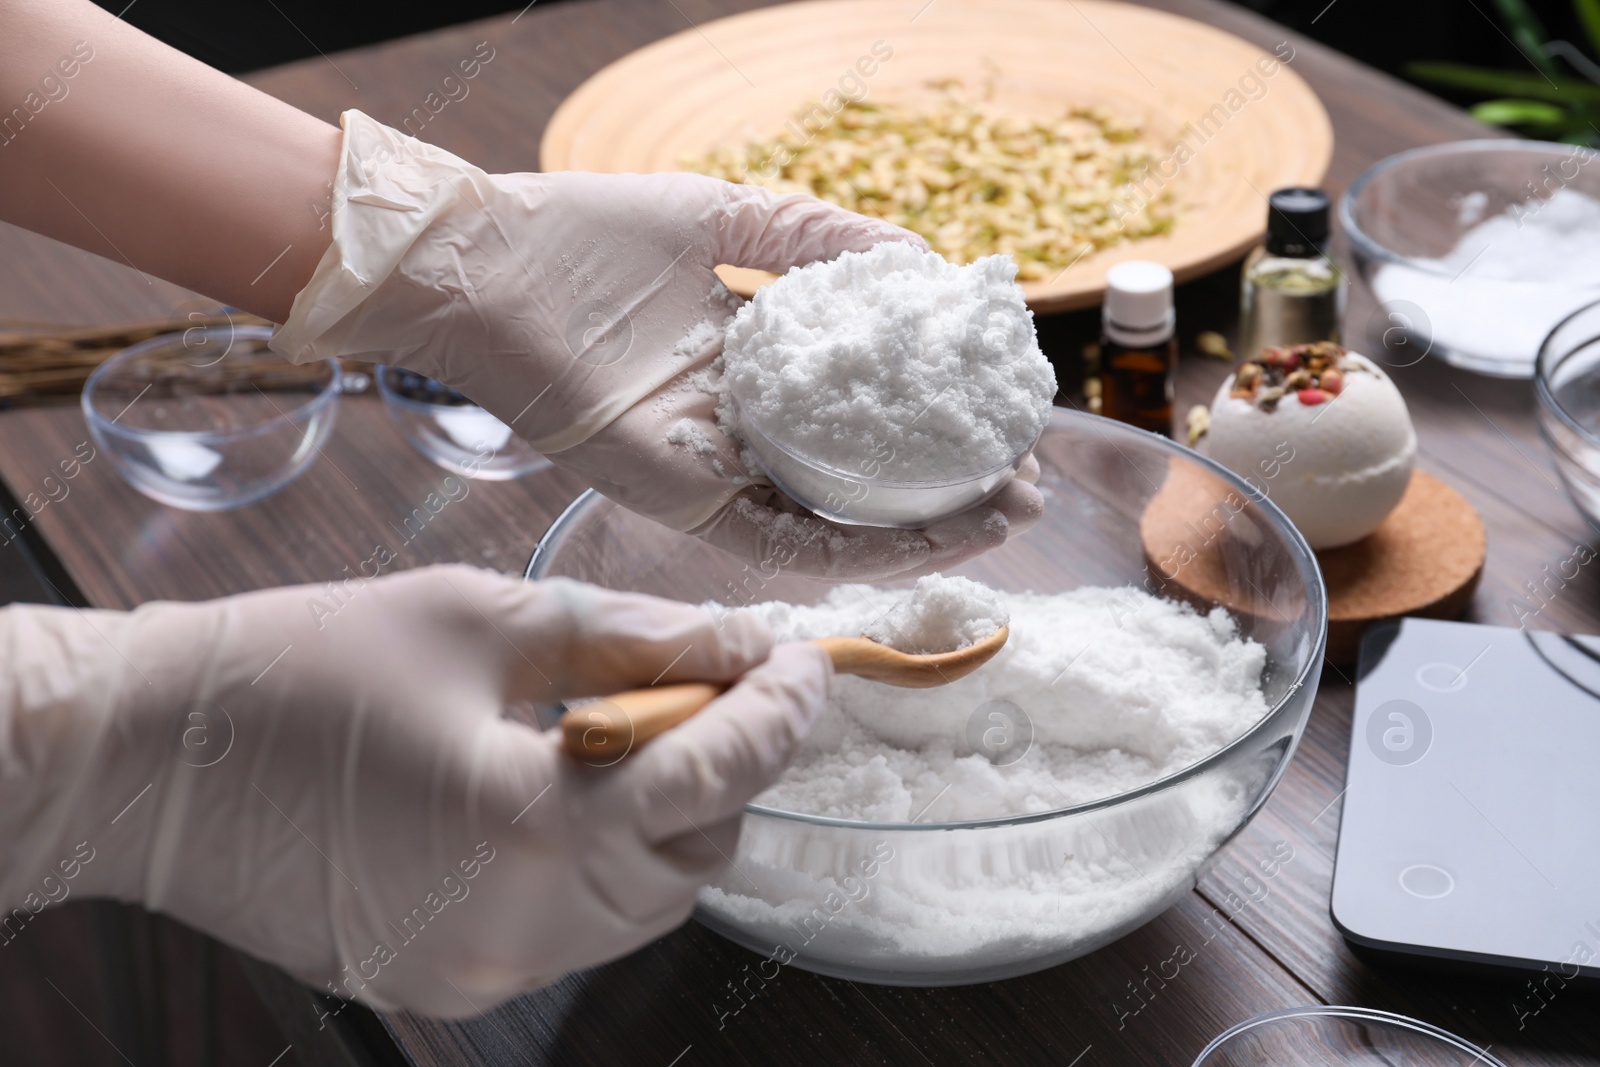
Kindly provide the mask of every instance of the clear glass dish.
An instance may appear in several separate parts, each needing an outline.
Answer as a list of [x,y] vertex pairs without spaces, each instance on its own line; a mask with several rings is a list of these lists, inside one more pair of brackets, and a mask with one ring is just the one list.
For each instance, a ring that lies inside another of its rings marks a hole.
[[[1140,520],[1149,501],[1174,474],[1197,492],[1196,529],[1205,527],[1229,588],[1246,591],[1258,608],[1237,614],[1242,632],[1265,645],[1268,715],[1232,744],[1197,764],[1137,790],[1058,810],[958,823],[869,823],[798,814],[754,804],[748,806],[731,870],[701,896],[698,921],[753,951],[814,972],[868,982],[925,986],[976,983],[1030,973],[1091,952],[1142,925],[1190,891],[1212,857],[1259,809],[1284,771],[1304,726],[1316,691],[1326,635],[1326,600],[1319,569],[1303,539],[1276,507],[1227,470],[1163,438],[1101,418],[1057,409],[1036,447],[1047,511],[1033,531],[952,571],[1004,590],[1056,593],[1087,585],[1147,587],[1168,593],[1141,548]],[[832,585],[734,558],[695,538],[669,530],[588,492],[554,523],[529,561],[529,578],[560,576],[692,602],[820,601]],[[1043,926],[1007,921],[1007,901],[1017,894],[1051,894],[1059,903],[1058,917]],[[963,893],[962,885],[978,872],[1003,875],[1004,892]],[[942,912],[926,903],[930,890],[954,902]],[[1224,501],[1232,518],[1211,522]]]
[[1314,1006],[1267,1013],[1234,1026],[1213,1040],[1195,1061],[1193,1067],[1417,1067],[1505,1067],[1502,1061],[1463,1039],[1430,1024],[1401,1015],[1370,1009],[1340,1006]]
[[1576,312],[1553,330],[1540,350],[1535,377],[1535,393],[1538,399],[1537,416],[1541,434],[1554,456],[1556,468],[1573,503],[1593,527],[1600,531],[1600,301]]
[[1591,150],[1566,144],[1490,138],[1423,147],[1387,157],[1359,176],[1340,201],[1340,220],[1356,266],[1380,303],[1366,332],[1382,342],[1377,358],[1397,366],[1431,355],[1463,369],[1494,376],[1529,378],[1543,337],[1566,315],[1600,296],[1600,259],[1589,265],[1546,261],[1538,269],[1521,266],[1514,239],[1493,241],[1466,263],[1443,268],[1434,261],[1451,252],[1469,229],[1497,216],[1510,216],[1518,234],[1546,208],[1548,199],[1565,188],[1600,200],[1600,171],[1585,166]]
[[334,426],[340,391],[340,368],[330,359],[296,367],[269,350],[270,327],[223,327],[191,329],[157,337],[122,351],[98,367],[85,384],[81,404],[92,438],[127,482],[144,495],[170,506],[197,511],[225,510],[257,502],[295,480],[312,462]]
[[981,471],[950,479],[908,480],[894,478],[893,452],[864,445],[864,453],[854,469],[844,469],[810,458],[784,444],[743,413],[736,392],[732,397],[736,418],[745,446],[777,488],[818,515],[843,524],[915,529],[970,509],[994,495],[1019,467],[1029,451],[1025,448],[1008,462]]
[[468,478],[492,481],[513,480],[552,465],[549,460],[515,435],[509,426],[453,389],[410,370],[382,365],[376,369],[378,388],[389,415],[407,441],[422,455],[439,466]]

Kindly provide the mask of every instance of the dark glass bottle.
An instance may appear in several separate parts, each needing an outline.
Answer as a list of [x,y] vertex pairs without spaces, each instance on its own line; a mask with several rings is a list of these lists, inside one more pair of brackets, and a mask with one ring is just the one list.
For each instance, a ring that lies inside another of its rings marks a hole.
[[1129,261],[1112,266],[1107,276],[1100,361],[1101,413],[1110,418],[1171,437],[1172,433],[1174,382],[1177,358],[1172,274],[1165,266],[1149,261]]

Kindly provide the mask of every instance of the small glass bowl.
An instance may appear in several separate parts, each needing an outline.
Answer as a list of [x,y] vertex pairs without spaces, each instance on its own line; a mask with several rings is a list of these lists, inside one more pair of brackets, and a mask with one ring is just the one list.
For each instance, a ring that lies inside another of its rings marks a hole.
[[163,504],[194,511],[222,511],[256,502],[284,487],[307,469],[332,430],[338,408],[341,369],[330,359],[296,367],[267,349],[272,329],[260,326],[192,328],[150,339],[118,353],[96,369],[85,384],[81,405],[93,440],[112,459],[115,469],[134,489]]
[[450,387],[404,368],[385,366],[377,368],[378,387],[388,413],[407,441],[430,462],[465,477],[489,481],[513,480],[552,465],[549,460],[515,435],[509,426]]
[[1600,295],[1600,286],[1562,285],[1558,267],[1548,278],[1500,279],[1483,275],[1484,264],[1498,254],[1492,245],[1464,267],[1442,270],[1434,260],[1451,252],[1469,229],[1492,217],[1511,214],[1522,227],[1563,187],[1600,199],[1600,168],[1589,166],[1594,150],[1566,144],[1491,138],[1417,148],[1383,159],[1357,178],[1340,202],[1340,220],[1356,265],[1379,303],[1366,330],[1389,355],[1383,361],[1404,366],[1429,354],[1469,371],[1508,378],[1531,378],[1541,340],[1562,318]]
[[1008,462],[977,473],[953,479],[919,480],[894,479],[888,475],[894,470],[894,451],[864,445],[862,458],[853,470],[836,467],[806,456],[784,444],[743,414],[737,394],[732,397],[735,417],[747,450],[778,489],[819,516],[841,524],[916,529],[965,511],[990,498],[1010,479],[1033,447],[1033,442]]
[[1542,345],[1536,365],[1535,392],[1538,399],[1537,417],[1541,433],[1554,456],[1556,467],[1571,500],[1593,527],[1600,531],[1600,301],[1580,309],[1555,328]]
[[1296,1008],[1264,1014],[1234,1026],[1215,1038],[1195,1061],[1193,1067],[1397,1067],[1506,1067],[1499,1059],[1463,1039],[1430,1024],[1401,1015],[1371,1009],[1330,1005]]

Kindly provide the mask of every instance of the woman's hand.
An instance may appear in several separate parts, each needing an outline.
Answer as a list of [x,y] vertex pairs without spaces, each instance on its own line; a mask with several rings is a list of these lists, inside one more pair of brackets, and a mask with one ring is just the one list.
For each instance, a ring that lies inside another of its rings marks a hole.
[[[734,850],[743,805],[774,779],[823,706],[830,665],[812,645],[771,646],[771,634],[756,620],[560,580],[533,584],[466,567],[434,567],[363,583],[270,590],[202,604],[151,603],[129,614],[15,606],[0,613],[0,784],[0,904],[29,912],[64,894],[120,897],[168,914],[286,969],[321,990],[443,1017],[471,1014],[568,972],[626,954],[686,920],[699,887],[723,869]],[[586,767],[561,752],[557,731],[541,732],[504,716],[510,701],[543,702],[688,679],[738,683],[704,711],[610,767]]]
[[722,321],[734,302],[712,274],[718,263],[778,270],[914,234],[816,200],[690,175],[492,174],[351,111],[342,131],[163,45],[85,0],[0,0],[0,91],[14,102],[34,93],[43,73],[59,97],[5,144],[0,174],[0,217],[275,320],[287,320],[273,345],[293,360],[348,354],[403,365],[458,388],[511,425],[519,435],[626,507],[715,543],[757,563],[804,575],[866,581],[948,568],[1033,524],[1043,509],[1028,467],[984,506],[916,532],[837,526],[809,516],[744,464],[738,448],[718,429],[701,373],[716,355]]
[[293,361],[341,355],[396,363],[454,386],[498,416],[529,442],[624,506],[757,561],[782,558],[791,573],[846,579],[884,579],[948,567],[998,544],[1039,517],[1043,501],[1030,483],[1033,466],[986,505],[918,532],[835,526],[803,513],[743,461],[739,447],[718,428],[707,368],[719,353],[723,323],[739,303],[714,277],[719,263],[778,271],[890,240],[921,241],[909,232],[817,200],[693,175],[491,174],[352,111],[344,114],[345,140],[333,194],[333,243],[272,345]]

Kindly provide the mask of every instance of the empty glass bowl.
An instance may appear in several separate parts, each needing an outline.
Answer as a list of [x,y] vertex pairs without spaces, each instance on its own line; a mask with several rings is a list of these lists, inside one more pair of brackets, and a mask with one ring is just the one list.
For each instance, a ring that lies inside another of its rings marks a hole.
[[1437,1027],[1402,1015],[1362,1008],[1338,1006],[1314,1006],[1267,1013],[1234,1026],[1213,1040],[1196,1060],[1193,1067],[1506,1067],[1501,1061],[1484,1050]]
[[515,479],[551,465],[550,461],[514,434],[510,427],[460,393],[432,379],[403,368],[384,366],[377,368],[378,388],[389,414],[408,442],[431,462],[466,477],[492,481]]
[[286,486],[309,466],[335,424],[340,388],[340,367],[331,359],[296,367],[267,349],[272,329],[256,326],[194,328],[157,337],[120,352],[96,369],[85,385],[81,402],[92,438],[128,483],[150,498],[175,507],[199,511],[223,510],[253,503]]
[[1590,524],[1600,531],[1600,302],[1577,311],[1551,332],[1540,350],[1535,377],[1539,427],[1554,456],[1556,468],[1571,499]]
[[1383,159],[1356,179],[1340,202],[1340,220],[1357,266],[1379,303],[1366,332],[1381,346],[1377,359],[1403,366],[1429,354],[1472,372],[1528,379],[1543,337],[1564,317],[1600,295],[1600,206],[1600,168],[1589,166],[1594,150],[1573,145],[1504,139],[1448,143],[1411,150]]
[[[1218,601],[1184,591],[1217,583],[1245,633],[1266,647],[1266,716],[1226,748],[1164,779],[1116,796],[1054,810],[970,821],[871,822],[805,815],[751,803],[729,871],[701,894],[698,920],[743,946],[813,972],[871,982],[925,986],[983,982],[1028,973],[1089,953],[1145,923],[1189,892],[1208,861],[1261,807],[1290,759],[1316,692],[1326,633],[1326,599],[1315,557],[1281,511],[1229,471],[1163,438],[1104,419],[1057,409],[1036,447],[1047,509],[1032,531],[950,571],[1003,590],[1060,593],[1084,586],[1133,586],[1215,605]],[[544,536],[528,567],[529,578],[563,576],[693,603],[819,602],[834,585],[786,572],[775,560],[748,562],[627,511],[590,491],[573,504]],[[1161,534],[1142,535],[1147,505],[1160,494]],[[1048,909],[1018,909],[1018,902],[1041,900]],[[1176,550],[1173,538],[1185,539],[1189,554]]]

